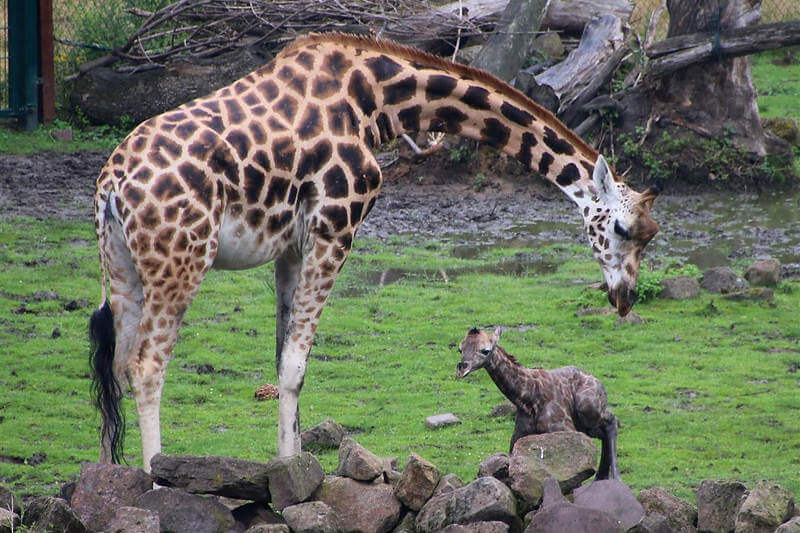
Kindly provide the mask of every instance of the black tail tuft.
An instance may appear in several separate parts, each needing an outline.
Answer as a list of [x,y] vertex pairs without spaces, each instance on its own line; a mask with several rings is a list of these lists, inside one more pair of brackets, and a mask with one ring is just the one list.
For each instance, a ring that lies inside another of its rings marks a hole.
[[122,394],[121,386],[116,379],[113,372],[113,366],[115,347],[115,332],[113,322],[113,315],[107,299],[103,306],[95,311],[90,320],[89,329],[91,346],[90,351],[90,363],[92,378],[91,394],[102,417],[102,427],[101,442],[110,444],[112,462],[120,463],[123,451],[122,447],[124,438],[125,424],[124,417],[120,409],[120,401]]

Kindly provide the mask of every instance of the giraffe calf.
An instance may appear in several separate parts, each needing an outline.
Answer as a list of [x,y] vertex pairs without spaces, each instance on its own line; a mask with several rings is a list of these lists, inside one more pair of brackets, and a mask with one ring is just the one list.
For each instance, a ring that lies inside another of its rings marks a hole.
[[608,409],[605,389],[597,378],[573,366],[567,366],[551,370],[524,367],[498,344],[502,328],[496,328],[492,334],[472,327],[458,347],[462,357],[457,367],[457,376],[462,379],[474,370],[485,368],[499,389],[517,408],[514,432],[511,441],[512,451],[516,441],[523,436],[560,431],[579,431],[591,437],[601,439],[602,447],[600,464],[597,471],[596,479],[619,479],[616,452],[618,420]]

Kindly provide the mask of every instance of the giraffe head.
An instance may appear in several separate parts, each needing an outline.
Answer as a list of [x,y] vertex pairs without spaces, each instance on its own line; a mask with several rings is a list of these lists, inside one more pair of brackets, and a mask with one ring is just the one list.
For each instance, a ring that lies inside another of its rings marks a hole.
[[499,326],[494,331],[491,335],[485,331],[475,328],[470,329],[465,337],[459,345],[458,349],[462,356],[460,361],[457,366],[457,378],[465,378],[470,372],[484,367],[497,346],[502,330]]
[[594,168],[589,193],[578,201],[584,218],[584,226],[595,256],[603,271],[608,290],[608,299],[621,316],[626,316],[637,299],[636,286],[642,250],[658,231],[658,224],[650,217],[650,208],[659,191],[658,187],[652,187],[641,193],[634,191],[621,180],[617,179],[603,157],[599,156]]

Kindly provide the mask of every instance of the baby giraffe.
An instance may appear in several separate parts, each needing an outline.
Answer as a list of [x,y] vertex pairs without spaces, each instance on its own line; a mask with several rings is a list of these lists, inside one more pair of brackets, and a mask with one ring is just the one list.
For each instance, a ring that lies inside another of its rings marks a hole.
[[619,479],[616,452],[618,420],[607,408],[607,397],[604,387],[597,378],[573,366],[567,366],[551,370],[524,367],[498,344],[502,328],[496,328],[492,334],[472,327],[458,347],[462,357],[457,367],[457,376],[462,379],[474,370],[485,368],[502,393],[517,407],[515,428],[511,441],[511,450],[518,439],[527,435],[561,431],[579,431],[602,441],[601,457],[596,479]]

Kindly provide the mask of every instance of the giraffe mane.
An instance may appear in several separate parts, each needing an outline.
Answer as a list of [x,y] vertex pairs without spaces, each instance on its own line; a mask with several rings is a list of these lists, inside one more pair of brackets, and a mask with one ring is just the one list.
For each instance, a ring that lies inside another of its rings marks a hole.
[[[488,72],[471,66],[461,64],[407,45],[366,35],[337,32],[326,32],[322,33],[312,33],[299,37],[284,50],[288,51],[312,44],[330,42],[360,47],[379,52],[385,52],[434,69],[456,74],[463,79],[473,79],[487,86],[525,108],[535,116],[543,118],[558,134],[583,151],[589,154],[596,160],[598,156],[598,152],[559,120],[552,112],[537,103],[520,91]],[[615,181],[621,181],[621,179],[612,168]]]

